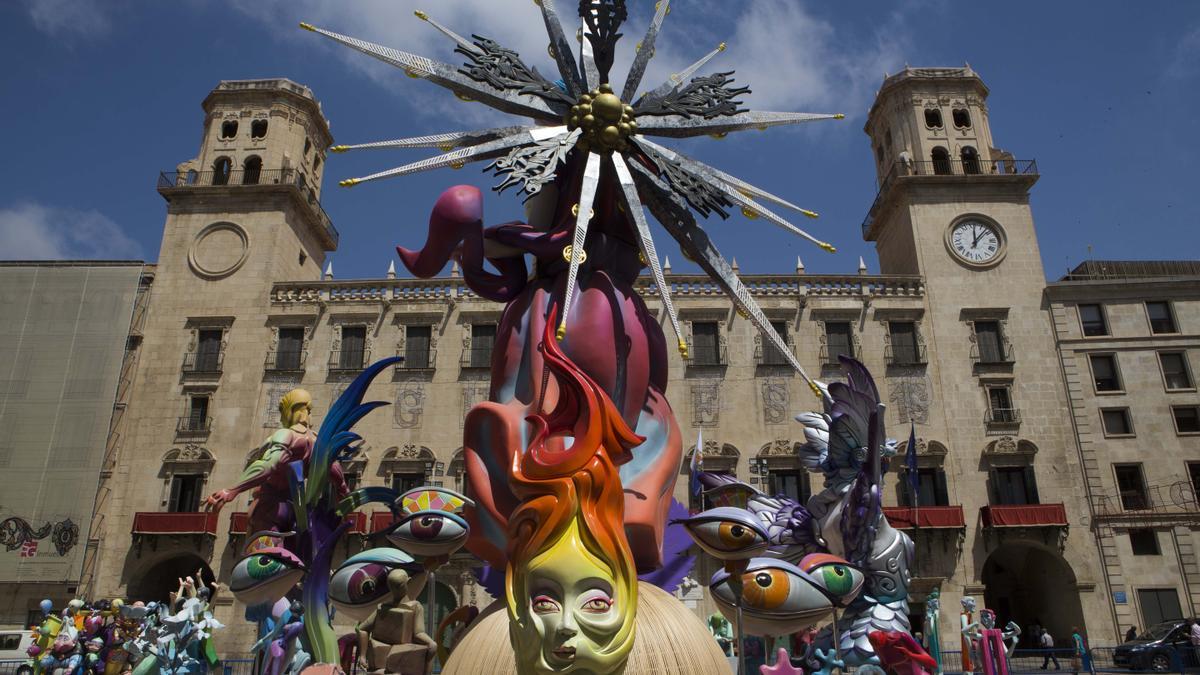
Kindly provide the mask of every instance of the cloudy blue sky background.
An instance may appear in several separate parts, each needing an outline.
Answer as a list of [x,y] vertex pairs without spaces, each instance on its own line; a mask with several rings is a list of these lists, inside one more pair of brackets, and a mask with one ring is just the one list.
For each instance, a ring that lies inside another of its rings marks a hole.
[[[1032,197],[1044,262],[1050,278],[1087,256],[1109,258],[1196,258],[1200,249],[1200,140],[1200,2],[1064,2],[1012,3],[768,0],[676,0],[646,83],[657,82],[724,40],[730,47],[707,70],[736,69],[738,82],[754,89],[746,102],[756,109],[846,113],[847,120],[688,142],[682,147],[709,162],[823,214],[821,220],[798,223],[839,247],[838,255],[827,254],[761,221],[711,220],[708,226],[725,255],[737,258],[744,272],[788,272],[800,254],[810,272],[853,273],[862,254],[874,273],[878,264],[858,228],[877,190],[870,149],[862,128],[868,106],[885,73],[913,66],[955,66],[969,61],[991,89],[990,116],[995,143],[1020,158],[1037,159],[1042,175]],[[528,0],[12,0],[0,4],[0,121],[7,161],[0,163],[0,258],[156,258],[166,208],[154,189],[157,173],[196,155],[201,131],[200,101],[219,80],[287,76],[314,89],[340,143],[349,143],[475,127],[507,119],[295,27],[300,20],[457,64],[451,43],[411,14],[421,8],[463,34],[479,32],[517,49],[544,72],[553,72],[538,11]],[[455,183],[494,184],[476,165],[341,190],[332,181],[419,159],[422,151],[333,155],[328,165],[324,204],[342,235],[342,247],[332,258],[338,278],[382,276],[395,244],[420,245],[431,204],[442,188]],[[620,74],[653,9],[652,0],[631,0]],[[512,193],[487,198],[489,223],[518,218],[520,202]],[[691,269],[661,232],[655,237],[677,271]]]

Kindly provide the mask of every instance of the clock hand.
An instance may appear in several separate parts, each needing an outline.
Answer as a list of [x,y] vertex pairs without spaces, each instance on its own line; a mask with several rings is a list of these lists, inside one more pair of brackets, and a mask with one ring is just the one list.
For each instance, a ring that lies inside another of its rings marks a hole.
[[981,236],[981,230],[978,226],[973,226],[973,231],[975,235],[973,240],[972,247],[974,247],[978,245],[979,240]]

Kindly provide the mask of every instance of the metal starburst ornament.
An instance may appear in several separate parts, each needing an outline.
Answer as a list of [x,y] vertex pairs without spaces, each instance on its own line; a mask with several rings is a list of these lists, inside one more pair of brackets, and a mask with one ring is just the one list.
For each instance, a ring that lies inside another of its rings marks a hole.
[[[517,186],[528,196],[536,194],[569,162],[583,162],[572,250],[582,252],[601,177],[615,176],[623,209],[630,219],[677,337],[681,332],[644,212],[645,206],[678,242],[685,255],[702,267],[806,381],[810,379],[732,269],[694,219],[693,210],[706,217],[715,213],[726,219],[734,206],[750,219],[764,219],[833,253],[834,247],[810,235],[762,205],[764,200],[814,218],[818,215],[715,168],[651,141],[649,137],[687,138],[706,135],[719,138],[735,132],[845,117],[841,115],[755,111],[742,108],[740,98],[751,90],[733,85],[732,71],[693,77],[697,71],[725,49],[724,43],[661,85],[637,95],[671,1],[660,0],[619,95],[608,78],[627,11],[625,0],[580,0],[576,46],[569,41],[554,0],[534,0],[541,12],[560,79],[553,83],[498,42],[475,34],[468,40],[418,10],[415,15],[454,41],[467,62],[459,67],[304,24],[300,26],[397,67],[412,77],[429,80],[452,91],[459,99],[482,103],[500,111],[535,120],[536,124],[432,135],[330,148],[336,153],[355,149],[436,147],[444,154],[365,176],[340,181],[345,186],[444,167],[458,168],[469,162],[492,160],[487,168],[503,178],[496,190]],[[582,255],[571,255],[559,337],[563,332]]]

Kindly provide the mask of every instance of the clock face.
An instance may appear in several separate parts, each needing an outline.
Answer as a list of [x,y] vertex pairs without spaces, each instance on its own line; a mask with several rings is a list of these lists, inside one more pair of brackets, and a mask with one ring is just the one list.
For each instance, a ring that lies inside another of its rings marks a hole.
[[951,250],[966,262],[979,265],[991,263],[997,259],[1001,251],[1002,242],[1000,234],[995,226],[978,220],[964,220],[954,226],[949,234],[949,242]]

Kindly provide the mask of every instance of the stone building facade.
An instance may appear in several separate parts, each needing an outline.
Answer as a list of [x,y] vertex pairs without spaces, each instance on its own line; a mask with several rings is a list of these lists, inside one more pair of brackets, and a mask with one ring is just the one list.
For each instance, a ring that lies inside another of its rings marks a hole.
[[[1135,283],[1068,279],[1047,286],[1029,202],[1038,167],[994,147],[987,114],[987,88],[971,69],[909,69],[886,79],[866,122],[881,187],[861,230],[878,252],[880,274],[808,275],[800,262],[788,273],[742,277],[805,368],[827,379],[839,378],[838,353],[860,358],[875,375],[887,405],[890,436],[907,440],[911,423],[918,439],[919,505],[899,469],[888,474],[885,501],[891,521],[909,531],[918,547],[911,609],[918,627],[928,591],[941,588],[944,623],[956,624],[958,599],[967,594],[1023,625],[1036,621],[1064,639],[1072,625],[1086,626],[1095,644],[1114,643],[1129,623],[1143,624],[1140,589],[1176,589],[1182,614],[1196,614],[1196,491],[1178,508],[1138,514],[1137,530],[1153,529],[1161,551],[1179,563],[1153,569],[1128,551],[1126,506],[1100,517],[1101,504],[1129,474],[1109,467],[1139,462],[1137,448],[1149,438],[1174,464],[1142,467],[1147,500],[1200,457],[1200,440],[1164,411],[1196,404],[1195,387],[1154,388],[1144,369],[1158,351],[1196,355],[1200,294],[1196,283],[1161,278]],[[347,471],[356,485],[462,485],[461,428],[466,410],[487,397],[491,351],[501,307],[473,295],[454,269],[437,279],[335,279],[321,273],[326,253],[337,248],[337,233],[319,203],[323,158],[333,139],[311,91],[287,80],[222,82],[204,101],[204,137],[199,155],[158,182],[168,206],[162,246],[140,327],[129,403],[114,424],[110,471],[102,474],[104,534],[81,588],[90,596],[162,597],[183,573],[227,578],[245,537],[246,494],[216,517],[199,512],[202,496],[235,483],[248,457],[276,427],[278,397],[297,385],[314,393],[316,421],[363,364],[399,353],[407,359],[373,385],[367,397],[393,403],[358,425],[368,445]],[[671,352],[669,396],[690,453],[701,431],[706,470],[727,471],[764,489],[804,498],[821,483],[800,469],[794,452],[803,432],[792,416],[819,403],[705,277],[667,274],[690,345],[688,361]],[[473,560],[463,554],[438,573],[438,608],[489,601],[467,573]],[[1119,352],[1125,390],[1106,399],[1090,393],[1085,359],[1092,351]],[[1156,298],[1169,300],[1176,333],[1135,331],[1135,307]],[[1112,335],[1080,337],[1075,307],[1127,298],[1106,310]],[[341,553],[348,556],[367,544],[386,518],[369,510],[357,517]],[[1101,435],[1099,409],[1132,409],[1135,435]],[[714,611],[700,583],[680,595],[704,615]],[[225,595],[217,617],[237,626],[243,610]],[[234,654],[250,645],[247,633],[227,631],[225,651]],[[648,279],[642,285],[647,305],[665,321]],[[693,576],[703,583],[713,570],[703,561]],[[675,497],[688,502],[683,468]]]

